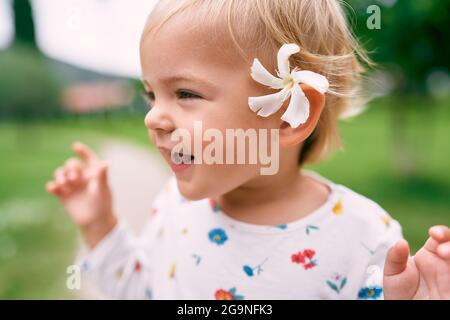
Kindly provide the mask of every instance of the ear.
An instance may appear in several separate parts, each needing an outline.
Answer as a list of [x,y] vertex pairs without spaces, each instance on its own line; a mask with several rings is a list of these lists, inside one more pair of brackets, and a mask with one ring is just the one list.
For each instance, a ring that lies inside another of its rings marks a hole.
[[[279,133],[280,145],[284,147],[288,147],[296,145],[301,143],[308,138],[316,127],[319,120],[325,104],[325,95],[306,85],[302,84],[301,83],[301,87],[305,94],[310,104],[310,113],[308,118],[306,122],[296,128],[292,128],[287,122],[280,120],[281,121],[279,129]],[[285,104],[282,109],[285,111],[289,103],[289,99]]]

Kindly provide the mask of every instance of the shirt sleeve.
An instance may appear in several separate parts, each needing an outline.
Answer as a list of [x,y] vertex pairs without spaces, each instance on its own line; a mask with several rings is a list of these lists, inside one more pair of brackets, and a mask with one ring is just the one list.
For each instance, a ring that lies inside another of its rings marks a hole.
[[169,210],[168,192],[169,182],[157,196],[153,202],[152,209],[149,213],[151,217],[144,227],[140,237],[135,237],[124,220],[119,220],[118,224],[90,251],[84,243],[76,258],[76,263],[80,268],[82,276],[82,281],[87,281],[108,298],[117,299],[152,299],[152,285],[151,281],[152,269],[152,254],[158,230]]
[[402,230],[400,224],[395,220],[386,221],[386,228],[374,250],[372,250],[370,259],[367,267],[366,272],[357,294],[357,299],[362,300],[380,300],[384,299],[383,284],[383,275],[385,259],[389,250],[398,240],[403,239]]

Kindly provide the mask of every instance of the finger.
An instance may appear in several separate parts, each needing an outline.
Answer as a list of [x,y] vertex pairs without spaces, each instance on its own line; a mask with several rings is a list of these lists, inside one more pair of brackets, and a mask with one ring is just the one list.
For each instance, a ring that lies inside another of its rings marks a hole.
[[429,251],[433,253],[437,253],[437,249],[439,245],[439,243],[434,239],[435,238],[429,237],[425,243],[424,248]]
[[68,171],[64,170],[62,172],[63,178],[61,179],[64,179],[62,183],[58,183],[58,192],[62,198],[63,197],[64,197],[71,193],[73,191],[73,187],[72,183],[68,180],[67,176],[67,172]]
[[78,185],[79,183],[80,178],[79,174],[76,170],[72,170],[67,168],[64,172],[65,184],[68,188],[72,188]]
[[450,241],[443,243],[438,246],[437,251],[438,255],[444,259],[450,259]]
[[64,167],[65,167],[69,169],[81,169],[83,166],[82,162],[79,159],[75,158],[70,158],[65,162]]
[[104,162],[103,162],[96,168],[95,172],[93,172],[92,176],[97,182],[97,187],[102,188],[104,188],[108,186],[108,165]]
[[56,196],[61,196],[60,189],[57,184],[53,181],[48,181],[50,182],[47,182],[45,187],[46,191]]
[[81,182],[82,174],[82,166],[81,162],[77,159],[70,159],[66,162],[65,166],[66,170],[66,175],[65,175],[67,180],[70,185],[77,185]]
[[440,226],[434,226],[429,229],[429,235],[439,243],[450,241],[450,228],[447,228],[449,227],[442,225],[438,225]]
[[107,179],[108,167],[107,163],[103,162],[102,162],[100,166],[99,165],[98,174],[99,182],[104,184],[107,183]]
[[60,198],[62,198],[67,195],[70,191],[70,189],[65,185],[60,185],[57,183],[53,181],[47,184],[46,189],[54,195]]
[[81,171],[78,169],[68,169],[66,172],[66,176],[68,181],[71,185],[79,183],[79,182],[81,178]]
[[397,242],[388,252],[385,263],[384,272],[384,276],[390,276],[402,273],[406,268],[408,260],[409,254],[409,246],[406,240],[402,239]]
[[54,179],[57,185],[59,186],[66,185],[65,172],[64,168],[60,167],[56,169],[54,173]]
[[97,157],[95,153],[87,146],[86,145],[79,142],[77,142],[73,144],[73,149],[76,154],[87,163],[90,164],[95,163],[93,162],[97,161]]

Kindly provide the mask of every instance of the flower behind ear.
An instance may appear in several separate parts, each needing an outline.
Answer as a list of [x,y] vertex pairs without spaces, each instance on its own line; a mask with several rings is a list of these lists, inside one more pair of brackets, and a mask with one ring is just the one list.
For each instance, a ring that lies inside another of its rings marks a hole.
[[310,104],[299,83],[304,83],[320,93],[323,94],[327,92],[329,87],[329,83],[325,76],[310,71],[304,70],[298,71],[298,69],[290,70],[289,57],[294,54],[300,52],[300,47],[295,44],[284,44],[278,52],[277,58],[278,64],[277,77],[271,74],[261,63],[256,57],[251,68],[251,75],[254,80],[273,89],[280,89],[278,93],[257,97],[249,97],[248,101],[250,109],[255,112],[260,116],[267,117],[277,112],[288,98],[291,97],[289,105],[281,119],[289,123],[291,127],[295,128],[307,121],[309,114]]

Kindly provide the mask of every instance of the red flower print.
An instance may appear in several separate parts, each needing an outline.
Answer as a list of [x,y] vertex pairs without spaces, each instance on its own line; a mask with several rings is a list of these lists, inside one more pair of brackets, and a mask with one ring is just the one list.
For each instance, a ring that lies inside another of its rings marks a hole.
[[300,252],[297,254],[293,254],[291,257],[292,262],[295,263],[303,264],[304,262],[304,257],[302,253]]
[[220,289],[215,292],[215,299],[218,300],[233,300],[233,296],[227,291],[223,289]]
[[237,291],[236,287],[234,287],[228,290],[220,289],[216,290],[215,295],[215,299],[218,300],[243,300],[245,296],[238,294],[237,295]]
[[314,250],[310,249],[306,249],[304,250],[299,252],[291,255],[291,260],[293,263],[302,264],[305,270],[312,269],[315,265],[316,267],[317,263],[315,259],[313,259],[316,253]]
[[209,202],[211,209],[215,212],[219,212],[221,210],[218,204],[213,198],[209,198]]
[[315,253],[315,251],[310,249],[305,249],[303,252],[304,256],[308,258],[308,259],[312,259],[314,257]]
[[152,216],[156,214],[158,212],[157,208],[153,207],[151,210],[151,214]]
[[141,271],[141,267],[142,269],[140,262],[138,261],[136,261],[134,268],[135,271],[137,272]]

